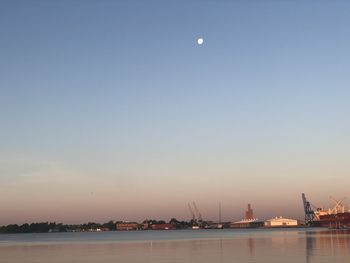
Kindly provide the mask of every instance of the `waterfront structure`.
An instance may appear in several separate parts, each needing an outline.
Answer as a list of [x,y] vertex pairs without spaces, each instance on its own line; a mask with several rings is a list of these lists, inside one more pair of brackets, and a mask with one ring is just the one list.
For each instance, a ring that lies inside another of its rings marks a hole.
[[246,212],[245,213],[245,219],[248,220],[252,220],[254,219],[253,210],[251,207],[251,204],[248,204],[248,207]]
[[152,230],[175,230],[176,228],[175,224],[167,223],[163,223],[165,224],[153,224],[152,226]]
[[121,231],[138,230],[139,228],[139,224],[135,222],[120,222],[122,223],[117,223],[116,225],[116,229],[117,231]]
[[149,229],[149,225],[148,222],[145,222],[141,224],[141,229],[144,230],[148,230]]
[[306,198],[303,192],[302,197],[304,208],[305,216],[305,220],[308,225],[317,227],[340,228],[350,228],[350,210],[346,209],[343,203],[344,200],[338,200],[331,198],[335,203],[334,207],[327,210],[321,208],[317,208],[315,211],[311,209],[310,202]]
[[276,217],[265,221],[265,227],[294,227],[299,225],[299,224],[298,220],[285,218],[281,217]]
[[[189,202],[188,204],[188,208],[192,217],[192,226],[194,226],[197,230],[197,226],[202,229],[204,221],[203,220],[202,215],[199,210],[195,202],[193,201],[191,206]],[[193,206],[193,209],[192,207]]]
[[244,219],[240,221],[233,222],[230,224],[230,228],[255,228],[264,227],[264,223],[266,223],[262,220],[256,219]]
[[263,227],[264,225],[264,221],[257,218],[254,218],[253,211],[252,207],[251,209],[251,204],[248,204],[248,207],[246,212],[245,213],[245,219],[240,220],[242,221],[231,222],[230,224],[230,228],[254,228]]

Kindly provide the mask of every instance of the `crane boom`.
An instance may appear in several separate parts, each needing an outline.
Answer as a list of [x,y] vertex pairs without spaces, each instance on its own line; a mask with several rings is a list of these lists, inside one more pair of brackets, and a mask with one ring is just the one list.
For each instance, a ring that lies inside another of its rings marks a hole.
[[334,198],[331,196],[330,195],[330,199],[334,201],[335,205],[333,208],[332,210],[331,208],[332,213],[344,212],[345,210],[345,205],[344,207],[343,202],[344,202],[346,198],[345,196],[342,200],[338,200]]
[[198,208],[197,207],[196,203],[193,201],[193,206],[197,215],[197,217],[199,221],[203,221],[202,218],[202,216]]
[[191,203],[188,203],[188,207],[191,215],[192,216],[192,220],[195,221],[196,221],[196,217],[190,204]]

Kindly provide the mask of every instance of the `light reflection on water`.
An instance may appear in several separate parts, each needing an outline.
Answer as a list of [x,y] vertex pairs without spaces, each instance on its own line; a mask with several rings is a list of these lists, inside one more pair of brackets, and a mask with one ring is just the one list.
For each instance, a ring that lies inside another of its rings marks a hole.
[[7,263],[17,263],[21,262],[34,263],[66,263],[70,262],[81,263],[99,262],[104,263],[139,263],[163,262],[172,263],[199,262],[203,263],[216,262],[222,263],[231,262],[257,262],[266,263],[283,262],[287,263],[304,262],[308,263],[337,262],[341,263],[350,262],[350,232],[342,230],[309,230],[296,229],[292,230],[211,230],[198,232],[188,231],[149,231],[145,233],[117,233],[113,232],[107,233],[91,233],[87,235],[76,233],[36,235],[0,235],[0,262]]

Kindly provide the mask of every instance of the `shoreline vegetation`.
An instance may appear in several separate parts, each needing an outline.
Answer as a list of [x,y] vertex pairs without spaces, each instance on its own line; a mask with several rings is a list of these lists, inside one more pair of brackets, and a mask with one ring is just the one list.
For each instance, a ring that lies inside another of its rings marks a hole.
[[0,226],[0,234],[30,233],[39,233],[62,232],[89,232],[112,231],[117,231],[117,224],[137,224],[137,228],[131,230],[142,230],[153,229],[152,226],[170,224],[174,226],[174,229],[189,229],[196,224],[192,221],[188,222],[184,221],[179,221],[173,217],[167,224],[164,220],[145,220],[140,224],[135,222],[111,221],[104,223],[98,223],[92,222],[81,224],[67,224],[52,222],[26,223],[21,225],[15,224],[10,224],[6,226]]
[[194,220],[188,221],[179,221],[173,217],[169,222],[162,220],[145,220],[141,223],[134,222],[116,221],[111,220],[111,221],[104,223],[98,223],[92,222],[81,224],[66,224],[53,222],[27,223],[20,225],[16,224],[12,224],[5,226],[0,226],[0,234],[10,234],[33,233],[46,233],[69,232],[93,232],[116,231],[132,231],[155,230],[174,230],[197,229],[226,229],[230,228],[232,229],[236,228],[241,229],[264,228],[301,228],[308,227],[304,224],[271,226],[265,225],[255,225],[253,220],[253,224],[234,226],[233,227],[231,222],[215,223],[211,221],[201,221],[199,222]]

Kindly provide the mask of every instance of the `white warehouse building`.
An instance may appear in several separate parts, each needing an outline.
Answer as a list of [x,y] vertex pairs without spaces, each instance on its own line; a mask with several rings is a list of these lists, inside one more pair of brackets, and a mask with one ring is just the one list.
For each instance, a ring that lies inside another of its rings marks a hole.
[[270,219],[266,221],[265,222],[265,227],[287,227],[298,226],[299,224],[298,220],[285,218],[281,217],[277,217]]

